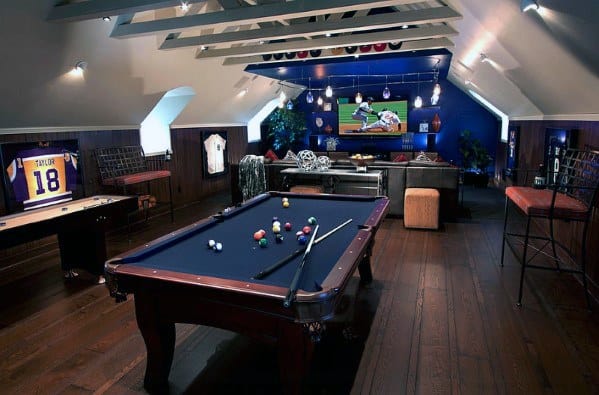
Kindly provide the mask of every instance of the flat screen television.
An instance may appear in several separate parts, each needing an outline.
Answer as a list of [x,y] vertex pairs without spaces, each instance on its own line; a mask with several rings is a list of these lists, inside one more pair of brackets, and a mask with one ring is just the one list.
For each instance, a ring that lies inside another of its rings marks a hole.
[[7,213],[11,213],[38,208],[71,200],[82,198],[84,194],[79,155],[78,140],[58,140],[56,141],[47,141],[6,143],[0,144],[0,162],[2,167],[4,199]]
[[407,119],[408,109],[408,100],[372,102],[372,107],[376,113],[368,116],[368,126],[377,126],[376,122],[379,120],[376,114],[383,111],[391,111],[397,115],[400,121],[399,125],[394,125],[389,129],[379,127],[369,128],[365,131],[358,131],[361,127],[361,121],[352,118],[353,113],[355,112],[359,105],[354,102],[350,102],[346,99],[338,99],[338,116],[339,136],[343,137],[348,136],[356,137],[365,136],[373,136],[396,137],[408,131]]

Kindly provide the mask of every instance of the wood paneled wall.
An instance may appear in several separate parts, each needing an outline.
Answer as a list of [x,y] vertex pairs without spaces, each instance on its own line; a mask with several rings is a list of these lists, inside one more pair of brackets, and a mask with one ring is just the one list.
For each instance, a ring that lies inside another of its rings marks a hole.
[[[168,168],[172,173],[173,197],[175,206],[185,205],[217,192],[229,189],[230,185],[230,174],[214,178],[204,179],[202,158],[204,154],[201,139],[202,130],[215,131],[227,130],[227,146],[230,163],[236,163],[248,152],[247,133],[246,127],[236,126],[232,127],[171,129],[171,140],[173,151],[172,161],[167,164]],[[85,193],[88,197],[95,194],[112,192],[101,186],[94,153],[95,148],[134,145],[140,145],[139,130],[103,130],[101,131],[61,132],[13,134],[0,135],[0,143],[13,142],[31,142],[55,140],[78,139],[82,165]],[[153,194],[157,196],[158,200],[167,200],[168,193],[167,182],[156,181],[151,184]],[[0,194],[0,215],[6,214],[6,209],[3,190]],[[142,184],[139,192],[146,190]],[[139,191],[132,189],[131,193]]]
[[[545,132],[547,128],[560,128],[570,130],[576,130],[576,135],[574,147],[582,149],[589,148],[599,150],[599,122],[595,121],[512,121],[509,126],[517,126],[520,130],[518,160],[518,168],[537,168],[539,163],[544,161],[544,150]],[[587,272],[591,280],[591,289],[595,296],[599,298],[599,247],[599,207],[595,207],[593,214],[587,242]],[[567,245],[575,251],[579,251],[581,226],[575,229],[572,224],[562,224],[557,227],[557,234],[560,241]],[[507,148],[505,143],[498,143],[495,180],[500,186],[504,185],[501,175],[506,162]]]

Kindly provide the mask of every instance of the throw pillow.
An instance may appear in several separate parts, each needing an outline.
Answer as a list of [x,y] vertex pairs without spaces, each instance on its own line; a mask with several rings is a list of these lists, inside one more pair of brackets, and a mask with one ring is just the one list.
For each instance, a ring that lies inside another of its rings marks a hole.
[[279,159],[275,152],[270,149],[269,149],[264,156],[264,157],[272,160],[273,161],[277,160]]
[[295,161],[297,160],[297,156],[293,151],[289,150],[288,150],[283,160],[288,160]]
[[404,153],[402,153],[398,155],[393,159],[393,162],[407,162],[408,160]]

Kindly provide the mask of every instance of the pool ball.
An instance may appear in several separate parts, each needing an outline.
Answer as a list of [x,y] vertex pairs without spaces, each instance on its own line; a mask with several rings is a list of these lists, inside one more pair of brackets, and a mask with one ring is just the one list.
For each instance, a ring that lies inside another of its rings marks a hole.
[[280,227],[281,225],[280,221],[276,220],[278,221],[273,221],[272,225],[273,227],[276,226]]
[[273,226],[272,230],[274,234],[275,233],[280,233],[281,229],[280,226]]
[[266,235],[266,231],[262,229],[259,230],[259,231],[263,237]]
[[290,204],[288,203],[290,202],[287,201],[283,202],[283,206],[284,208],[288,208]]
[[208,242],[208,246],[209,248],[213,248],[216,244],[217,243],[213,240],[209,240]]
[[304,234],[309,234],[311,231],[312,230],[310,226],[304,226],[302,230]]
[[288,198],[287,197],[283,197],[282,200],[282,202],[288,202]]
[[262,231],[256,231],[253,236],[256,241],[260,241],[258,240],[262,239],[263,235],[261,232]]
[[217,242],[214,247],[214,250],[218,252],[222,251],[223,245],[222,247],[222,243],[218,242]]
[[296,233],[296,238],[300,238],[299,237],[304,235],[303,231],[299,231],[297,232]]
[[274,216],[272,219],[273,225],[274,223],[274,222],[278,221],[278,217]]
[[309,218],[308,219],[308,223],[312,225],[315,225],[317,222],[315,217],[311,217]]
[[279,234],[277,234],[275,238],[276,243],[282,243],[284,238],[283,235]]
[[285,223],[284,228],[285,226],[285,230],[290,231],[292,228],[292,226],[290,222],[286,222],[288,223]]
[[260,247],[264,247],[263,248],[267,246],[268,244],[268,240],[265,238],[261,238],[263,239],[260,239],[259,243]]
[[303,245],[307,243],[307,237],[304,235],[303,235],[298,238],[298,242]]

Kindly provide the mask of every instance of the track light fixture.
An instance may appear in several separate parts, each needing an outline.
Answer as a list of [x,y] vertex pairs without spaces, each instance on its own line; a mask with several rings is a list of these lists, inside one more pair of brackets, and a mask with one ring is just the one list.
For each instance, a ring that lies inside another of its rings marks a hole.
[[530,10],[535,10],[536,12],[539,8],[539,6],[536,0],[521,0],[521,5],[520,7],[522,12],[526,12]]

